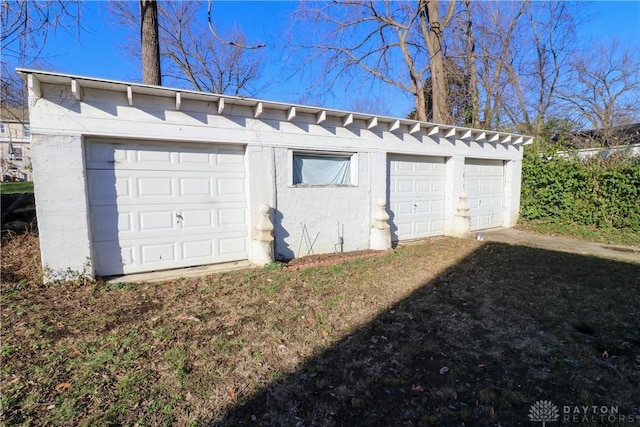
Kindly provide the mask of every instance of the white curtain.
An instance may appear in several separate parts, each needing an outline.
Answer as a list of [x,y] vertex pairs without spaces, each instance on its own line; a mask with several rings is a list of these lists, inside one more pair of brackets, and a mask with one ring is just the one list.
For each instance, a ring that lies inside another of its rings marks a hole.
[[314,184],[318,185],[327,184],[350,184],[350,157],[342,156],[322,156],[312,155],[294,154],[293,159],[293,184]]

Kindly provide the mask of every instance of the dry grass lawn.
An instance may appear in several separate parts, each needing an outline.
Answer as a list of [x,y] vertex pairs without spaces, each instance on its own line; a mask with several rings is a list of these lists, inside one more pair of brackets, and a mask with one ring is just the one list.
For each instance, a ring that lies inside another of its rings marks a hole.
[[[621,415],[640,418],[640,265],[503,244],[444,238],[432,239],[377,258],[362,258],[326,266],[287,271],[278,266],[161,283],[130,284],[72,283],[44,286],[38,282],[37,237],[22,235],[2,242],[2,322],[1,421],[4,425],[263,425],[268,426],[529,425],[529,407],[541,399],[559,405],[616,405]],[[561,421],[555,425],[580,425]]]

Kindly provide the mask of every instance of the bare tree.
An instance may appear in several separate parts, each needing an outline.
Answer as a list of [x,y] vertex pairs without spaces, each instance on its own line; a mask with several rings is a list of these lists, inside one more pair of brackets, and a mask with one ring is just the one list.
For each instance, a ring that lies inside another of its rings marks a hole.
[[236,27],[231,32],[218,35],[219,31],[213,34],[196,16],[202,5],[196,2],[170,2],[162,9],[162,33],[161,40],[165,55],[171,60],[168,66],[168,75],[177,81],[186,80],[197,90],[236,95],[250,94],[256,90],[255,85],[260,76],[260,72],[263,66],[261,53],[246,47],[246,36]]
[[471,6],[477,23],[474,27],[474,38],[476,49],[476,65],[478,80],[480,121],[483,127],[494,129],[502,129],[505,125],[505,121],[511,123],[503,117],[505,103],[508,98],[509,84],[508,68],[518,55],[523,47],[518,45],[514,39],[521,33],[521,18],[529,4],[529,0],[523,0],[517,3],[491,2],[474,2]]
[[[1,72],[0,102],[4,108],[10,107],[27,108],[27,92],[24,82],[18,77],[13,68],[17,66],[32,66],[42,63],[43,59],[41,55],[49,37],[58,31],[77,32],[78,39],[83,28],[81,19],[83,8],[82,1],[16,1],[2,0],[0,6],[0,22],[1,30],[0,43],[2,51]],[[23,121],[23,115],[13,117],[18,121]],[[5,113],[10,114],[13,109],[7,109]]]
[[[445,29],[450,21],[453,14],[456,1],[450,0],[444,17],[440,17],[439,4],[438,0],[419,0],[419,23],[423,38],[426,44],[430,62],[431,89],[432,99],[432,114],[433,120],[442,123],[451,123],[452,119],[448,105],[449,99],[449,95],[447,91],[447,76],[445,64],[445,56],[443,52],[443,39]],[[426,120],[426,117],[422,118],[419,109],[418,114],[421,120]]]
[[[439,122],[449,122],[446,87],[446,73],[444,61],[443,35],[455,9],[455,0],[449,0],[445,15],[441,17],[438,5],[435,1],[420,0],[416,3],[388,1],[372,2],[354,0],[339,2],[304,2],[295,13],[295,21],[306,28],[313,24],[314,32],[300,30],[294,33],[297,39],[290,41],[297,49],[307,51],[308,55],[301,67],[316,65],[319,58],[324,62],[315,85],[325,85],[328,90],[340,78],[351,77],[353,83],[369,78],[391,85],[412,96],[414,100],[416,118],[420,120],[432,119]],[[434,82],[431,86],[432,105],[428,107],[425,83],[429,77]]]
[[463,0],[466,24],[464,28],[465,38],[465,67],[467,78],[467,92],[470,98],[470,104],[465,119],[465,125],[476,127],[480,126],[479,111],[479,102],[478,79],[477,65],[476,44],[473,23],[474,22],[470,0]]
[[0,106],[4,108],[27,108],[27,99],[28,95],[26,86],[16,73],[6,72],[3,70],[2,76],[0,80]]
[[142,65],[143,83],[153,85],[161,85],[160,43],[158,19],[158,8],[156,0],[140,0],[140,22]]
[[619,145],[621,141],[616,140],[616,127],[640,122],[640,61],[637,55],[637,49],[623,48],[616,42],[611,45],[600,44],[590,51],[582,54],[578,54],[573,58],[571,76],[573,84],[560,92],[559,97],[563,101],[569,116],[599,131],[599,137],[603,146]]
[[550,114],[555,114],[554,105],[557,101],[558,91],[569,84],[570,54],[577,49],[577,41],[575,35],[575,26],[581,5],[575,2],[550,1],[527,4],[523,10],[520,35],[507,42],[513,45],[509,50],[512,56],[505,64],[507,95],[503,100],[502,108],[506,116],[518,131],[539,135],[546,126],[546,122],[550,120]]
[[21,65],[25,65],[39,58],[49,36],[60,30],[70,32],[76,30],[79,36],[81,29],[82,2],[78,0],[68,1],[63,0],[42,2],[38,1],[18,1],[2,0],[0,14],[0,22],[2,28],[0,42],[2,48],[3,64],[7,57],[16,61]]
[[[173,85],[191,87],[196,90],[237,95],[251,95],[260,88],[256,87],[263,64],[260,52],[245,46],[245,36],[240,30],[234,29],[231,33],[211,32],[207,21],[203,19],[205,8],[204,2],[193,1],[183,2],[159,2],[158,14],[160,45],[160,50],[163,63],[164,77],[170,79]],[[109,10],[118,20],[120,24],[130,28],[135,28],[138,19],[137,12],[132,6],[131,2],[109,2]],[[130,47],[130,51],[137,55],[139,51]]]
[[495,129],[505,129],[537,134],[547,128],[545,122],[558,115],[557,93],[569,83],[567,58],[576,49],[575,26],[582,5],[561,1],[537,2],[530,0],[473,2],[469,0],[440,2],[427,0],[408,2],[351,0],[338,2],[304,2],[294,17],[301,25],[314,27],[307,40],[298,41],[301,33],[295,31],[292,45],[311,52],[303,66],[316,66],[321,58],[323,65],[317,72],[319,77],[314,86],[326,86],[328,90],[347,76],[352,86],[367,77],[396,87],[413,97],[415,106],[411,118]]

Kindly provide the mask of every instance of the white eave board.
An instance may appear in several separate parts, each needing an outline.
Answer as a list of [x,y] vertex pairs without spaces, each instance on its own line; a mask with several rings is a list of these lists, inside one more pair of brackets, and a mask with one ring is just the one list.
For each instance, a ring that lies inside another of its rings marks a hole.
[[[410,133],[415,134],[424,128],[429,136],[444,131],[447,137],[454,138],[458,135],[468,136],[485,132],[489,141],[502,142],[511,145],[527,145],[533,143],[533,137],[516,134],[483,130],[449,125],[444,125],[401,118],[308,106],[241,97],[159,86],[113,80],[108,80],[84,76],[44,71],[25,68],[16,68],[18,73],[43,83],[71,86],[74,80],[77,87],[85,89],[96,89],[127,93],[130,103],[138,95],[166,97],[180,100],[177,107],[186,100],[193,100],[218,103],[219,113],[224,114],[225,107],[233,105],[244,106],[252,108],[257,119],[261,116],[263,111],[270,109],[284,112],[289,120],[302,113],[312,114],[318,118],[317,123],[323,123],[330,117],[339,118],[344,125],[350,125],[357,120],[363,122],[365,128],[375,129],[383,122],[393,131],[399,130],[401,125],[405,125]],[[494,136],[490,140],[489,135]]]

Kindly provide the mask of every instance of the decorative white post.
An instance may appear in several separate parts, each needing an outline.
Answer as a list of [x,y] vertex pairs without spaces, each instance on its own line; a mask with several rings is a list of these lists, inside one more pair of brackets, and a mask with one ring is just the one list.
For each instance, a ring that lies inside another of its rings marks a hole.
[[379,199],[377,203],[378,207],[373,217],[374,220],[370,235],[370,249],[377,250],[387,250],[391,248],[391,237],[390,226],[388,222],[390,218],[386,210],[386,201],[383,199]]
[[456,213],[453,219],[452,229],[450,235],[454,237],[462,238],[466,238],[470,237],[470,228],[471,224],[470,215],[470,207],[467,198],[467,194],[463,192],[459,196],[459,200],[456,207]]
[[262,204],[259,209],[260,214],[260,218],[255,228],[255,236],[252,242],[251,262],[258,265],[267,265],[273,262],[273,238],[272,233],[274,229],[274,226],[270,219],[270,207],[266,204]]

